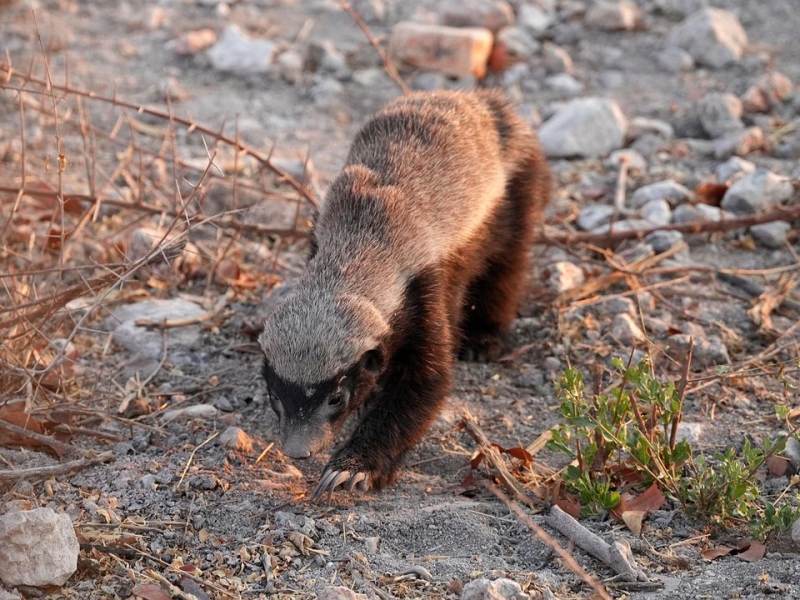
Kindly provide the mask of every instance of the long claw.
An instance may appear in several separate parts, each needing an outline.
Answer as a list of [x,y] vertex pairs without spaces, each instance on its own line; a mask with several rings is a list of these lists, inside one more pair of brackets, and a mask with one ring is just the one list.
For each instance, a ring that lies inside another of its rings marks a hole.
[[338,475],[330,482],[329,487],[329,497],[331,496],[336,487],[350,479],[351,474],[350,471],[343,471],[338,473]]
[[365,488],[363,487],[366,482],[367,478],[367,474],[363,472],[356,472],[350,479],[348,489],[349,492],[352,492],[355,488],[357,484],[361,484],[360,490],[361,488],[362,492]]
[[326,490],[331,480],[335,477],[338,472],[330,469],[327,469],[323,474],[310,499],[312,503],[317,503],[320,499]]

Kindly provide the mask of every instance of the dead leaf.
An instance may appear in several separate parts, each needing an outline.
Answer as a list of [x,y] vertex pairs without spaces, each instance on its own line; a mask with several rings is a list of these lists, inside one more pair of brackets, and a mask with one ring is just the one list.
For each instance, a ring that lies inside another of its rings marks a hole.
[[581,505],[576,501],[564,498],[557,501],[553,503],[573,518],[578,519],[580,518],[581,510]]
[[[0,419],[6,422],[36,434],[43,435],[47,433],[43,427],[41,422],[28,413],[24,412],[24,403],[13,403],[0,407]],[[36,449],[46,449],[51,451],[59,458],[62,456],[63,452],[60,448],[26,436],[18,433],[0,429],[0,445],[10,447],[24,447]]]
[[730,547],[724,546],[719,546],[717,547],[710,547],[706,548],[701,551],[701,555],[703,559],[710,562],[722,556],[725,556],[731,553],[734,549]]
[[133,595],[139,597],[143,598],[146,600],[171,600],[171,595],[165,591],[157,584],[147,583],[149,584],[139,584],[134,587],[132,591]]
[[472,454],[470,461],[470,465],[471,469],[477,469],[484,457],[483,451],[477,450]]
[[739,559],[749,562],[755,562],[760,560],[766,555],[766,546],[759,542],[751,542],[749,546],[745,551],[741,552],[736,555]]
[[508,449],[502,450],[502,452],[522,461],[527,465],[528,464],[532,463],[533,459],[532,455],[524,448],[520,447],[514,447]]
[[645,511],[633,510],[635,511],[626,511],[622,513],[621,518],[630,531],[639,536],[641,533],[643,520],[646,515]]
[[729,186],[725,184],[709,182],[703,182],[695,188],[695,196],[696,202],[713,206],[719,206],[723,197],[727,191]]

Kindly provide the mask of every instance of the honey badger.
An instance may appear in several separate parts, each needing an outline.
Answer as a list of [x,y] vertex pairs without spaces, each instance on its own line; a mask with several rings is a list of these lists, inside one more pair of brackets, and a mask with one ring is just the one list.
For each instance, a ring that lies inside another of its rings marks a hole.
[[364,415],[350,440],[333,454],[313,494],[314,501],[345,483],[349,489],[380,488],[394,481],[401,458],[427,432],[451,388],[451,365],[455,355],[496,358],[505,332],[515,317],[529,268],[528,253],[534,231],[550,193],[551,178],[534,134],[499,92],[484,90],[469,92],[442,91],[412,94],[394,101],[369,120],[355,138],[342,172],[335,178],[314,220],[307,271],[268,315],[259,342],[264,354],[263,374],[271,404],[279,419],[284,454],[294,458],[308,458],[332,442],[344,419],[363,407]]

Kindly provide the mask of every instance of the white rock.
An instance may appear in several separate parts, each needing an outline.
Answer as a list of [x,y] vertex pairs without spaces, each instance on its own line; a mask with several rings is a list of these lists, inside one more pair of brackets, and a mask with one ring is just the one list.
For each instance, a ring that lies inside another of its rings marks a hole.
[[176,419],[183,419],[188,420],[196,418],[210,420],[215,419],[218,414],[218,409],[214,406],[210,404],[199,404],[170,410],[164,412],[161,417],[164,422],[169,422]]
[[253,439],[242,429],[238,427],[230,426],[219,436],[219,444],[238,452],[249,453],[253,452]]
[[569,53],[562,47],[552,43],[546,43],[543,48],[543,60],[545,68],[549,73],[561,73],[574,74],[574,63]]
[[751,214],[762,211],[768,210],[791,199],[794,193],[794,188],[789,178],[778,175],[766,169],[760,168],[754,172],[743,177],[733,184],[726,192],[721,202],[721,207],[727,211],[738,215]]
[[760,244],[768,248],[777,249],[785,247],[788,233],[791,228],[789,223],[782,221],[776,221],[755,225],[750,227],[750,233],[755,240]]
[[655,134],[667,140],[674,138],[674,129],[670,123],[659,119],[654,119],[642,117],[636,117],[631,120],[628,132],[629,137],[634,139],[646,134]]
[[722,159],[727,158],[733,155],[744,156],[761,147],[764,141],[763,131],[758,127],[751,127],[738,131],[733,131],[713,141],[713,148],[714,156],[718,159]]
[[699,119],[706,133],[712,138],[716,138],[731,132],[744,129],[744,125],[741,119],[743,112],[742,102],[733,94],[727,93],[708,93],[698,104]]
[[485,74],[488,59],[492,50],[494,38],[492,32],[484,28],[458,28],[405,21],[396,24],[392,29],[389,39],[389,53],[396,61],[424,69],[437,71],[456,77],[470,76],[481,77]]
[[668,231],[656,231],[645,236],[645,242],[651,246],[655,252],[660,253],[664,252],[679,244],[684,243],[683,234],[677,231]]
[[628,172],[634,174],[644,174],[647,170],[647,163],[644,157],[637,151],[631,148],[624,148],[611,153],[604,163],[608,167],[618,169],[623,160],[627,161]]
[[631,197],[628,203],[631,207],[636,209],[640,208],[650,201],[660,199],[666,200],[672,207],[688,202],[692,199],[693,193],[686,187],[672,180],[665,180],[641,187],[636,190]]
[[544,152],[548,157],[593,157],[602,156],[623,146],[628,121],[615,101],[604,98],[584,98],[574,100],[568,103],[551,118],[542,125],[539,131],[539,139]]
[[502,46],[507,56],[513,60],[527,60],[533,57],[539,50],[539,44],[527,30],[517,26],[509,26],[498,32],[496,42],[498,46]]
[[270,70],[275,47],[273,42],[266,40],[254,39],[244,34],[238,26],[230,24],[224,30],[218,42],[207,51],[211,65],[215,70],[233,72],[243,74],[252,73],[256,74],[265,73]]
[[714,8],[705,8],[691,15],[682,23],[671,31],[667,39],[667,45],[682,48],[688,51],[695,61],[699,64],[713,68],[719,68],[740,59],[748,43],[747,34],[734,14],[725,10]]
[[545,86],[563,97],[572,97],[583,91],[583,85],[574,78],[573,76],[566,73],[559,73],[561,74],[551,75],[545,79]]
[[613,320],[609,332],[611,337],[624,344],[631,344],[644,342],[646,338],[644,334],[632,315],[626,313],[616,314]]
[[[179,298],[147,300],[117,307],[105,322],[107,327],[111,330],[114,341],[131,352],[159,360],[163,351],[163,337],[160,330],[136,325],[137,320],[158,321],[196,318],[205,314],[205,310],[197,304]],[[176,357],[174,351],[178,346],[193,347],[199,343],[201,333],[198,325],[168,329],[168,345],[171,361]]]
[[593,229],[591,233],[596,233],[623,232],[639,230],[644,230],[653,228],[653,223],[650,222],[643,219],[626,219],[606,224]]
[[514,23],[514,11],[510,4],[504,0],[445,0],[439,4],[439,17],[441,25],[456,27],[483,27],[496,33],[503,28]]
[[461,596],[461,600],[529,600],[530,596],[522,591],[520,585],[513,581],[505,578],[500,578],[493,581],[483,578],[468,582],[464,587]]
[[609,223],[615,211],[613,207],[608,205],[591,205],[582,209],[578,215],[576,222],[579,229],[586,231],[591,231]]
[[304,62],[303,56],[296,50],[289,49],[283,52],[277,57],[276,62],[279,68],[282,78],[290,84],[296,84],[301,80],[303,72]]
[[673,73],[688,71],[694,68],[695,62],[691,54],[680,48],[673,46],[669,46],[659,52],[656,56],[656,61],[663,70]]
[[366,551],[371,554],[377,554],[379,549],[380,537],[376,536],[373,536],[364,538],[365,548]]
[[357,593],[347,587],[339,586],[327,586],[317,593],[317,600],[368,600],[368,598],[365,594]]
[[30,511],[10,512],[0,516],[0,579],[8,586],[62,586],[76,570],[80,548],[70,517],[63,513],[57,513],[50,508],[39,508]]
[[705,222],[714,222],[733,217],[732,213],[724,212],[718,207],[702,204],[681,204],[673,211],[673,221],[677,224]]
[[647,202],[640,210],[641,216],[654,225],[659,226],[668,225],[671,221],[672,215],[669,203],[663,199],[654,199]]
[[579,266],[567,261],[561,261],[550,265],[547,269],[549,273],[548,282],[550,288],[558,293],[562,293],[581,285],[585,279],[583,271]]
[[609,31],[629,30],[633,30],[640,18],[640,12],[638,7],[635,3],[628,0],[597,0],[589,9],[584,17],[584,21],[587,27]]
[[703,432],[706,427],[704,423],[696,422],[687,422],[683,421],[678,424],[676,440],[688,442],[691,446],[695,446],[700,443],[703,436]]
[[730,158],[725,162],[718,165],[715,171],[717,179],[720,183],[728,183],[735,179],[737,179],[744,175],[755,172],[756,168],[755,164],[739,157],[734,156]]
[[533,36],[539,36],[549,28],[553,21],[553,16],[551,12],[533,4],[521,4],[517,12],[517,24],[521,27],[529,31]]

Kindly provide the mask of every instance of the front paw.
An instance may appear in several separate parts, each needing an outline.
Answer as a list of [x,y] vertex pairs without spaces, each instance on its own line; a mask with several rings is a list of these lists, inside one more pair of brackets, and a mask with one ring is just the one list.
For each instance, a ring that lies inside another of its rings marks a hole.
[[367,491],[371,489],[379,489],[394,480],[395,468],[389,464],[373,464],[361,458],[352,456],[342,453],[332,458],[326,467],[320,480],[310,498],[311,502],[318,503],[327,492],[329,500],[336,488],[342,488],[352,492],[355,488],[361,491]]

